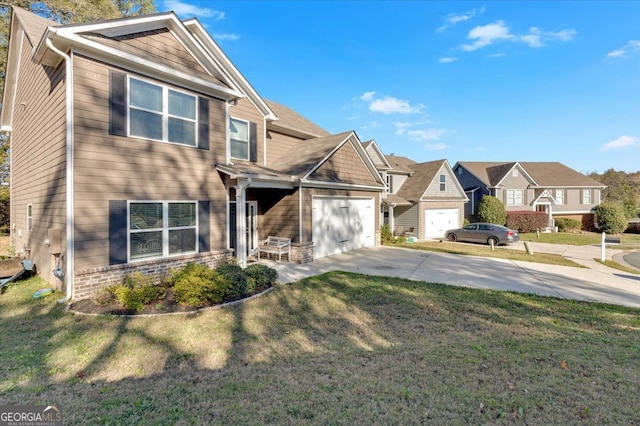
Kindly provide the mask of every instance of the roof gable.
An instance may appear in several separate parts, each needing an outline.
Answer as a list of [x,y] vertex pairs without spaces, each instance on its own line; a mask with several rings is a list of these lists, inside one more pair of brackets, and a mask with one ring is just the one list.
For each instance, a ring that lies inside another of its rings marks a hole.
[[[447,160],[443,159],[434,161],[421,163],[415,163],[410,166],[413,174],[409,176],[397,193],[402,198],[412,201],[429,200],[427,199],[439,198],[467,200],[466,194],[458,182]],[[439,190],[439,175],[444,174],[447,178],[446,180],[447,190],[442,193]],[[434,188],[438,190],[431,190]]]
[[311,181],[334,182],[361,185],[378,185],[380,182],[372,172],[367,168],[365,163],[356,150],[356,146],[349,139],[344,143],[327,158],[323,162],[323,163],[308,175],[307,179]]
[[388,170],[392,168],[391,166],[378,146],[374,139],[363,143],[364,148],[376,166],[380,170]]

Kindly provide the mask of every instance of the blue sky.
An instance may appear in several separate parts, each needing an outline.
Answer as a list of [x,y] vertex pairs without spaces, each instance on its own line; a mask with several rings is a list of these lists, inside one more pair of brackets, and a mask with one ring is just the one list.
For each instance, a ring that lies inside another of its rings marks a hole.
[[262,97],[287,105],[332,133],[354,129],[362,141],[374,139],[385,153],[407,156],[419,162],[447,158],[452,165],[457,161],[559,161],[583,173],[613,168],[629,172],[640,171],[640,2],[552,2],[356,1],[219,1],[157,0],[159,11],[174,10],[182,19],[196,16]]

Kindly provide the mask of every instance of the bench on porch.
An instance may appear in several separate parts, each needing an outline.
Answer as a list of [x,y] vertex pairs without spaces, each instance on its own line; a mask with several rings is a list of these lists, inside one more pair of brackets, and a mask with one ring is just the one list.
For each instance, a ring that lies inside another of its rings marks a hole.
[[291,259],[291,238],[277,237],[273,236],[269,236],[266,240],[260,242],[258,249],[258,259],[260,259],[261,253],[278,254],[278,261],[280,262],[283,254],[287,254],[287,259],[290,263]]

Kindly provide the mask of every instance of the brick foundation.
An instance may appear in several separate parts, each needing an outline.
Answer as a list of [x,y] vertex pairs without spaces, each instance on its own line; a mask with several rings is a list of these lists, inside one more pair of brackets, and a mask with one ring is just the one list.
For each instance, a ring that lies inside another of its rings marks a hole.
[[291,250],[292,262],[303,264],[312,262],[314,258],[314,244],[312,241],[307,243],[292,243]]
[[84,299],[93,297],[99,289],[112,285],[121,284],[124,277],[129,274],[138,271],[146,275],[150,275],[156,279],[163,279],[172,269],[176,269],[184,266],[188,263],[197,263],[204,264],[211,268],[214,268],[224,261],[232,257],[233,250],[223,250],[219,251],[193,254],[172,257],[104,267],[80,270],[75,273],[74,300]]

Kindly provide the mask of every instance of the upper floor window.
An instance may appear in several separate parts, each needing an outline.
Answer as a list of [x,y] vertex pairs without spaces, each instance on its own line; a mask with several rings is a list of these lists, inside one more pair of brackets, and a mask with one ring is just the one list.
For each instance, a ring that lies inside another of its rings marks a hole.
[[249,160],[249,152],[250,148],[249,137],[249,122],[240,119],[230,118],[230,157],[240,159]]
[[512,190],[506,190],[506,206],[519,206],[524,205],[524,189],[514,189]]
[[192,95],[148,82],[130,77],[129,82],[129,135],[151,139],[195,146],[197,145],[197,97]]
[[440,187],[440,191],[446,191],[446,175],[442,174],[439,177]]
[[589,189],[583,189],[582,192],[582,204],[590,204],[592,203],[591,190]]
[[129,202],[129,258],[133,260],[163,257],[179,254],[197,252],[197,202],[163,202]]
[[393,193],[392,180],[392,176],[388,174],[387,173],[386,184],[387,182],[388,191],[391,193]]
[[563,205],[564,203],[565,205],[564,196],[564,190],[562,189],[556,189],[555,192],[555,197],[557,204]]

